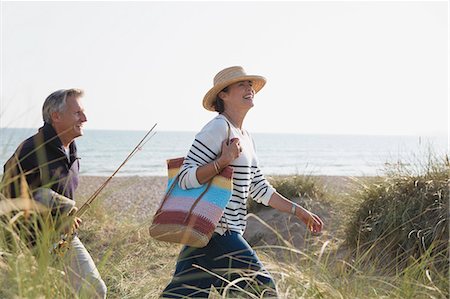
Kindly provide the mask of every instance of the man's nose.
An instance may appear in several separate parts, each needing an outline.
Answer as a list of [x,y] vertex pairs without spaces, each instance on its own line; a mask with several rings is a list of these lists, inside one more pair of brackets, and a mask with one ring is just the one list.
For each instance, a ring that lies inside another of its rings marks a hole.
[[85,113],[83,111],[81,115],[81,120],[82,122],[86,122],[87,121],[87,117]]

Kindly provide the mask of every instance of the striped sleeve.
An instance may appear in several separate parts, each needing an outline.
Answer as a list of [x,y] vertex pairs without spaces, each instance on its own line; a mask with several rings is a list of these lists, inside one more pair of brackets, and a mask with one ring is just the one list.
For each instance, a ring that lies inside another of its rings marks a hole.
[[258,167],[256,167],[255,172],[250,185],[250,189],[249,191],[252,199],[257,202],[265,205],[268,206],[269,201],[272,195],[275,191],[275,190],[265,178]]
[[223,140],[225,140],[227,133],[227,128],[226,121],[215,119],[212,120],[197,134],[180,170],[179,185],[182,189],[198,188],[202,185],[198,181],[196,174],[198,168],[209,163],[217,158],[220,152]]
[[[254,169],[254,174],[251,182],[249,191],[252,199],[259,203],[261,203],[267,206],[272,195],[276,191],[265,178],[258,165]],[[254,140],[247,131],[246,133],[251,139],[256,156],[256,146]],[[256,161],[258,160],[256,157]]]

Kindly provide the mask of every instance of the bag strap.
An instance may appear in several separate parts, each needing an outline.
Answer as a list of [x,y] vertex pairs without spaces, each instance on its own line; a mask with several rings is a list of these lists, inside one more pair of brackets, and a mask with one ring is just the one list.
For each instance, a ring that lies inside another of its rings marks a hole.
[[199,196],[195,201],[191,207],[188,213],[185,217],[183,221],[183,223],[187,222],[192,213],[193,210],[207,191],[208,191],[211,185],[212,181],[212,178],[208,183],[207,187],[205,189]]
[[[203,196],[208,190],[213,180],[214,176],[208,183],[207,187],[195,201],[191,207],[183,222],[186,222],[192,213],[193,210],[199,202]],[[227,145],[229,145],[230,141],[230,139],[231,129],[229,124],[228,121],[226,121],[227,125]]]
[[[227,145],[231,144],[230,143],[230,135],[231,129],[230,124],[227,118],[225,116],[224,118],[225,122],[226,122],[228,127],[227,136]],[[229,233],[231,231],[229,227],[228,221],[227,218],[226,218],[222,216],[222,218],[220,221],[221,227],[224,231],[222,219],[224,219],[225,219],[226,229]]]
[[230,143],[231,128],[229,123],[228,120],[225,120],[227,124],[227,145],[231,144]]

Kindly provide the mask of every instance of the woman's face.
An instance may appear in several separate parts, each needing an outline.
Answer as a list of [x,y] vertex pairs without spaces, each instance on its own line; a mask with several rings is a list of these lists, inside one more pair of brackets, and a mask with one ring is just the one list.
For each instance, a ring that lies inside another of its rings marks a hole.
[[243,109],[248,110],[254,106],[253,100],[255,92],[252,86],[253,85],[251,81],[241,81],[228,86],[228,92],[221,92],[220,95],[224,102],[225,102],[225,106],[232,107],[235,109]]

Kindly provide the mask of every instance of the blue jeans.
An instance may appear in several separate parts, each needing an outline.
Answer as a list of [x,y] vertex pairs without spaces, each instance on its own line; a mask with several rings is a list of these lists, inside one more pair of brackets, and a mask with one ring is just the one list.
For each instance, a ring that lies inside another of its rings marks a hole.
[[268,296],[273,297],[277,296],[275,285],[271,276],[264,268],[254,251],[240,234],[235,232],[226,232],[224,235],[214,234],[207,246],[200,248],[185,246],[182,250],[178,258],[173,279],[165,289],[162,294],[162,298],[207,298],[209,294],[211,285],[212,285],[221,293],[226,289],[230,282],[243,277],[247,278],[238,281],[234,287],[228,288],[232,293],[237,295],[243,289],[248,292],[259,295],[263,293]]

